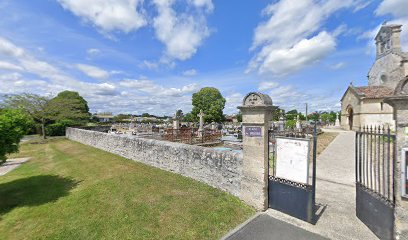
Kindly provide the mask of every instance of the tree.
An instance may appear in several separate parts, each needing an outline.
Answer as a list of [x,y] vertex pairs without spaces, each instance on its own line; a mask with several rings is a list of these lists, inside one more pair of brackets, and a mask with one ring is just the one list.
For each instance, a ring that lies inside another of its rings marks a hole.
[[318,121],[320,116],[321,115],[317,112],[314,112],[310,114],[309,113],[308,118],[309,120]]
[[2,109],[0,112],[0,163],[3,163],[6,159],[7,154],[13,153],[18,151],[19,143],[22,138],[29,130],[32,124],[32,120],[20,109]]
[[191,113],[195,121],[199,121],[197,116],[201,110],[205,113],[204,121],[208,123],[211,122],[223,122],[224,120],[223,110],[225,106],[226,101],[217,88],[209,87],[204,87],[198,92],[193,94],[192,98],[192,102],[193,108]]
[[286,114],[290,114],[297,115],[298,113],[298,111],[296,109],[292,109],[294,110],[291,110],[287,112],[286,113]]
[[80,96],[78,92],[70,91],[62,91],[57,96],[50,100],[47,107],[50,114],[50,118],[55,121],[63,121],[70,120],[78,124],[82,124],[89,121],[91,116],[87,102],[84,98]]
[[242,113],[240,110],[237,115],[236,114],[237,120],[238,122],[242,122]]
[[282,109],[278,106],[272,106],[272,115],[273,121],[278,121],[282,114],[282,110],[284,109]]
[[185,122],[194,122],[195,120],[195,119],[192,114],[193,113],[188,113],[184,115],[183,120]]
[[35,94],[23,93],[24,94],[6,96],[4,103],[5,108],[20,109],[25,113],[31,117],[37,123],[41,124],[41,129],[42,135],[44,139],[46,138],[45,127],[46,123],[50,120],[50,113],[48,112],[48,108],[49,98]]

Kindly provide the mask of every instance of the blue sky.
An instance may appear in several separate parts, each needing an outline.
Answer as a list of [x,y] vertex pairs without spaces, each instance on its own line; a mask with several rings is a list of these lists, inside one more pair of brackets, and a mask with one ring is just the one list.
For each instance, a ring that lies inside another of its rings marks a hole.
[[186,112],[191,110],[191,95],[202,87],[210,86],[218,88],[227,100],[225,113],[235,113],[243,98],[250,91],[260,91],[270,95],[274,103],[288,110],[295,108],[303,112],[306,101],[312,110],[338,110],[340,106],[339,100],[351,81],[355,85],[366,85],[368,71],[374,60],[373,37],[383,21],[403,24],[402,41],[403,50],[408,46],[408,0],[365,1],[361,0],[283,0],[279,1],[163,0],[1,0],[0,5],[0,95],[30,92],[45,95],[54,95],[66,89],[77,91],[87,100],[92,112],[106,112],[140,114],[146,112],[161,115],[174,113],[178,108]]

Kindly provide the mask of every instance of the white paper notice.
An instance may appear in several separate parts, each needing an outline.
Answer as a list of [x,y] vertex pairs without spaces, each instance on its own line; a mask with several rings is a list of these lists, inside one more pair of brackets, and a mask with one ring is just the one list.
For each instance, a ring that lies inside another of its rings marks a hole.
[[296,182],[308,184],[309,166],[309,150],[310,140],[302,140],[286,138],[276,138],[276,177],[287,179]]

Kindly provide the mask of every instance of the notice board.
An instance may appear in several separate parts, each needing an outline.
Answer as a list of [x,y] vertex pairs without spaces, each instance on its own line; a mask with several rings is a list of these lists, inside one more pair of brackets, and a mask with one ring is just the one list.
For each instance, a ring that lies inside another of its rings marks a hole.
[[311,142],[310,139],[304,139],[284,138],[276,137],[276,161],[275,176],[296,182],[307,184],[309,175],[309,167],[310,145]]

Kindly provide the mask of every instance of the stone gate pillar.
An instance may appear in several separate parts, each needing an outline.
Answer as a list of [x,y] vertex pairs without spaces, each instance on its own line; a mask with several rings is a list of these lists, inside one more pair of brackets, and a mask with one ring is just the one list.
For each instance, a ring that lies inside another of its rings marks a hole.
[[394,174],[394,185],[396,202],[395,215],[395,236],[408,236],[408,200],[403,200],[401,196],[402,190],[401,184],[402,180],[401,162],[406,160],[402,158],[402,148],[408,148],[408,140],[406,136],[406,130],[408,127],[408,95],[397,95],[385,99],[385,102],[389,104],[393,107],[394,111],[394,119],[396,123],[397,153],[396,152],[397,159]]
[[238,107],[242,113],[242,125],[243,147],[243,175],[241,185],[241,199],[254,207],[258,210],[266,210],[268,207],[268,143],[269,140],[268,135],[269,126],[272,119],[272,101],[269,96],[261,93],[251,92],[243,99],[243,106]]

